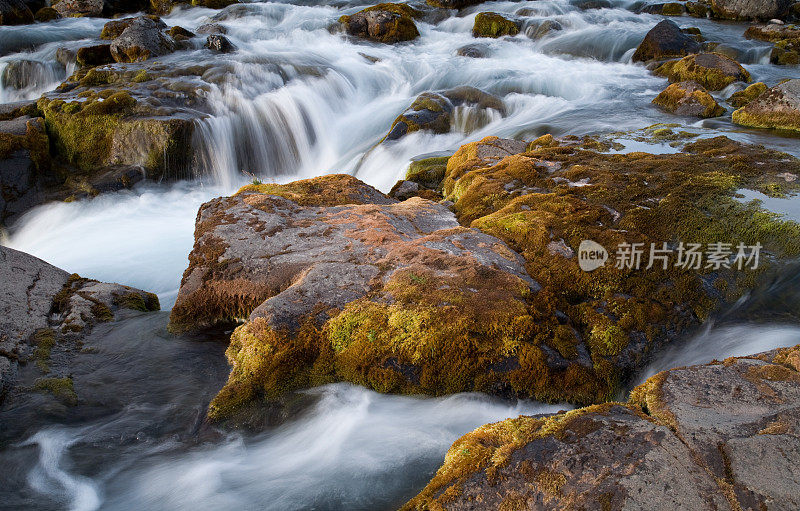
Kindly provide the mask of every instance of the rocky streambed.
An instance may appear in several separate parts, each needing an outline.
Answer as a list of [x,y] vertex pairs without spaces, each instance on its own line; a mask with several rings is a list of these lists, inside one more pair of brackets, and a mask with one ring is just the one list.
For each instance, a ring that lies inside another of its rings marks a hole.
[[797,5],[786,2],[451,2],[406,3],[134,2],[0,0],[0,221],[4,229],[0,257],[0,459],[5,468],[0,508],[17,509],[693,509],[794,509],[798,507],[798,314],[800,78],[797,74]]

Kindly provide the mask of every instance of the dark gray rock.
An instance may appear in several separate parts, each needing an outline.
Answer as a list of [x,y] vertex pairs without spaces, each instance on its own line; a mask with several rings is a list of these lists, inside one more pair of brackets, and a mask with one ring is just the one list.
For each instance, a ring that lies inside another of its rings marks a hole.
[[0,26],[5,25],[15,25],[33,23],[34,19],[33,13],[27,5],[21,0],[0,0]]
[[139,62],[152,58],[168,54],[175,50],[175,43],[162,32],[163,25],[148,17],[140,17],[132,20],[122,33],[112,41],[110,50],[115,60],[122,63]]
[[697,41],[687,35],[671,20],[663,20],[647,33],[644,39],[633,55],[632,60],[636,62],[646,62],[652,60],[680,57],[702,51],[702,46]]

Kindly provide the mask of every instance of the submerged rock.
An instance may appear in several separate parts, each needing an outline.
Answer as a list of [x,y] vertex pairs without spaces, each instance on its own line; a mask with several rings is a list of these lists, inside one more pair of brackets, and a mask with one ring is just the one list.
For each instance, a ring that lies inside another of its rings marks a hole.
[[[35,364],[41,374],[33,390],[52,393],[66,404],[74,404],[77,399],[69,375],[69,358],[79,351],[79,340],[98,323],[114,321],[121,309],[149,311],[159,310],[158,298],[153,294],[118,284],[106,284],[72,275],[23,252],[0,246],[0,279],[4,284],[0,290],[0,382],[0,403],[13,388],[19,364]],[[18,389],[24,393],[31,389]],[[58,360],[54,355],[59,352]]]
[[518,23],[508,19],[499,14],[491,12],[481,12],[476,16],[472,32],[473,37],[481,37],[496,38],[504,36],[512,36],[517,35],[520,31],[520,27]]
[[800,79],[791,79],[768,89],[744,107],[737,110],[731,115],[734,123],[749,127],[782,129],[800,131]]
[[721,116],[725,111],[708,92],[708,91],[694,81],[673,83],[658,95],[652,102],[669,112],[679,115],[695,116],[705,118]]
[[488,57],[490,53],[490,49],[488,46],[481,44],[470,44],[464,46],[457,49],[456,55],[465,57],[474,58],[484,58]]
[[[417,194],[428,177],[448,202],[437,203],[414,196],[398,204],[350,176],[331,176],[282,185],[252,185],[232,197],[213,200],[201,208],[196,229],[196,241],[171,320],[173,330],[195,329],[247,318],[234,334],[227,355],[233,367],[228,385],[215,399],[209,412],[212,420],[228,416],[245,403],[273,398],[287,390],[341,379],[381,391],[439,394],[473,390],[502,395],[588,404],[609,399],[651,353],[697,325],[725,301],[733,301],[767,274],[772,263],[800,256],[800,226],[768,215],[756,205],[739,203],[734,196],[743,186],[773,195],[795,193],[800,185],[782,178],[787,172],[800,174],[800,161],[786,155],[720,138],[696,141],[679,154],[606,154],[583,148],[602,146],[597,140],[559,140],[546,136],[531,143],[491,138],[465,145],[449,159],[443,172],[439,160],[419,172],[421,179],[401,183],[403,198]],[[578,254],[585,239],[612,250],[626,243],[671,247],[718,238],[721,226],[731,247],[761,244],[764,252],[759,270],[665,265],[639,269],[610,262],[589,273],[581,269]]]
[[419,38],[419,32],[414,22],[414,17],[419,17],[422,13],[406,4],[392,3],[381,3],[358,12],[352,15],[346,15],[339,18],[347,34],[372,41],[390,44]]
[[632,60],[636,62],[643,62],[668,58],[681,57],[701,51],[701,45],[682,31],[675,23],[669,20],[663,20],[649,31],[633,55]]
[[687,56],[680,60],[668,62],[656,69],[655,73],[668,78],[670,82],[694,81],[709,90],[714,91],[720,90],[737,81],[750,82],[752,77],[738,62],[724,55],[713,53],[701,53]]
[[608,403],[546,417],[521,416],[481,427],[457,440],[445,456],[445,461],[427,487],[401,509],[406,510],[440,509],[473,509],[476,501],[482,508],[623,509],[637,510],[796,509],[800,504],[800,352],[799,346],[767,353],[667,371],[656,375],[634,390],[628,403]]
[[544,20],[543,22],[536,25],[532,25],[526,29],[526,34],[532,39],[540,39],[554,32],[562,31],[563,29],[562,25],[558,22],[554,20]]

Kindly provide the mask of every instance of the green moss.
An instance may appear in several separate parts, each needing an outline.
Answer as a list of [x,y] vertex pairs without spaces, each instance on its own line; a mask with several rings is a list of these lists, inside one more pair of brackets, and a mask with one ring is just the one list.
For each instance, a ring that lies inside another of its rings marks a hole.
[[237,194],[254,192],[269,195],[280,196],[302,205],[332,206],[354,204],[363,204],[369,202],[369,198],[381,193],[352,176],[345,174],[333,174],[315,178],[296,181],[283,185],[270,183],[252,184],[242,187]]
[[52,349],[56,346],[56,332],[53,330],[48,328],[46,329],[39,329],[34,334],[34,340],[36,344],[33,354],[37,366],[43,373],[47,373],[50,371],[49,364]]
[[519,34],[519,26],[514,22],[496,13],[488,12],[483,12],[476,15],[472,33],[474,37],[485,37],[496,38],[504,36],[513,36]]
[[51,394],[66,404],[73,406],[77,404],[77,395],[75,392],[72,378],[68,377],[56,378],[53,377],[49,378],[40,378],[35,381],[34,386],[34,390]]
[[132,80],[135,83],[141,83],[146,82],[151,80],[150,76],[146,70],[142,69],[136,75]]
[[406,180],[415,182],[427,188],[434,189],[438,189],[445,174],[447,163],[449,157],[434,157],[411,162],[406,173]]
[[157,295],[150,293],[131,292],[115,297],[115,304],[123,308],[145,312],[156,311],[160,309],[159,301]]

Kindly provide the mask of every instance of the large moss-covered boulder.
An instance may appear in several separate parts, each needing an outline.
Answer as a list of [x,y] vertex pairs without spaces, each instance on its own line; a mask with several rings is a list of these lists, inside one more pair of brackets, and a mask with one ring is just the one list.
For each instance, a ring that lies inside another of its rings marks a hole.
[[352,15],[346,15],[339,18],[347,34],[369,40],[388,44],[412,40],[419,37],[419,32],[414,22],[414,17],[419,17],[422,13],[406,4],[390,3],[383,3],[365,9]]
[[668,371],[655,376],[633,392],[629,402],[599,405],[546,417],[521,417],[483,426],[456,441],[445,456],[444,463],[426,488],[401,509],[405,510],[452,509],[474,509],[477,502],[484,509],[614,509],[643,510],[796,509],[800,504],[800,346],[761,354]]
[[481,37],[496,38],[504,36],[513,36],[518,34],[520,30],[520,25],[516,22],[508,19],[499,14],[491,12],[482,12],[476,16],[472,32],[473,37]]
[[275,398],[286,390],[325,381],[345,380],[386,392],[443,394],[467,390],[509,386],[520,368],[504,365],[511,353],[530,350],[527,338],[534,325],[525,300],[539,289],[522,268],[522,259],[496,238],[461,226],[446,207],[417,197],[398,204],[350,176],[336,175],[283,185],[249,185],[233,197],[214,200],[200,208],[196,242],[171,319],[172,330],[195,328],[211,322],[245,318],[249,320],[234,332],[227,355],[233,367],[229,381],[211,405],[209,415],[221,419],[243,403],[262,396]]
[[793,0],[711,0],[711,6],[715,17],[730,19],[759,20],[768,20],[776,18],[781,18],[787,15]]
[[733,122],[747,127],[783,129],[788,130],[800,131],[800,79],[792,79],[768,89],[742,108],[735,111],[732,116]]
[[176,48],[174,41],[163,33],[163,22],[157,21],[149,17],[143,16],[131,20],[120,34],[113,39],[110,46],[110,52],[115,60],[122,63],[139,62],[173,52]]
[[668,58],[681,57],[701,51],[701,46],[697,41],[686,34],[673,22],[669,20],[663,20],[647,33],[644,39],[637,48],[631,59],[635,62],[644,62]]
[[667,77],[670,82],[694,81],[709,90],[714,91],[720,90],[737,81],[750,82],[752,77],[738,62],[726,56],[716,53],[702,53],[689,55],[680,60],[667,62],[656,70],[656,74]]
[[[741,187],[775,195],[796,193],[800,162],[787,155],[718,138],[696,141],[677,154],[607,154],[584,148],[603,145],[594,140],[556,140],[548,135],[531,143],[490,138],[464,146],[448,160],[441,187],[455,214],[442,204],[415,197],[398,204],[349,176],[330,176],[283,185],[252,185],[230,198],[218,198],[200,208],[195,244],[171,320],[173,330],[205,328],[212,324],[246,320],[233,334],[227,355],[233,367],[229,383],[210,406],[211,418],[228,417],[245,404],[272,399],[289,389],[341,379],[382,391],[437,394],[474,390],[503,395],[590,404],[607,400],[644,362],[649,354],[696,327],[724,302],[736,300],[780,262],[800,255],[800,226],[733,198]],[[645,255],[638,266],[621,256],[587,272],[581,263],[582,244],[589,239],[608,249],[656,247],[668,255],[649,265]],[[689,244],[723,243],[729,252],[726,264],[675,265]],[[761,265],[743,265],[758,243]]]
[[722,115],[725,111],[708,92],[708,91],[695,82],[681,82],[671,84],[655,98],[652,102],[667,111],[679,115],[694,116],[703,118],[716,117]]
[[32,23],[34,20],[34,15],[26,4],[21,0],[0,0],[0,26],[5,25],[15,25]]

